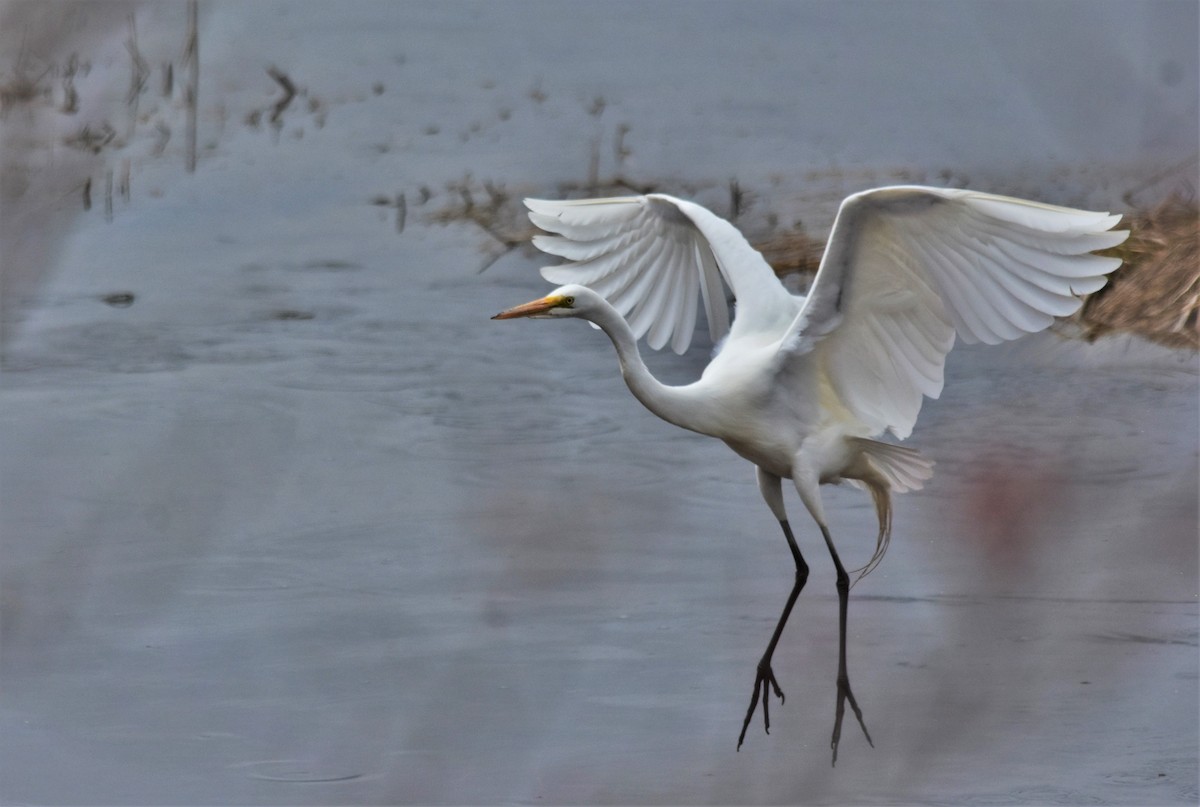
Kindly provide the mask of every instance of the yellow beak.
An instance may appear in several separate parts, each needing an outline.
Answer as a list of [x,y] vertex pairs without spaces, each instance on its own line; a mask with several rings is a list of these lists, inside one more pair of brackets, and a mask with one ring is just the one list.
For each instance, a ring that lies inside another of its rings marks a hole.
[[528,317],[546,314],[549,310],[566,304],[566,298],[560,295],[552,295],[514,307],[499,313],[492,317],[493,320],[499,320],[524,317]]

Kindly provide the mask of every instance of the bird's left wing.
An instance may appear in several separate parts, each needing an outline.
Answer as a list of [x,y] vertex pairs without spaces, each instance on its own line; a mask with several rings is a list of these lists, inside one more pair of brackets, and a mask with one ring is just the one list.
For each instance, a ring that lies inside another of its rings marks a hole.
[[798,308],[761,255],[749,245],[735,227],[701,206],[662,194],[641,196],[561,201],[525,199],[532,223],[553,235],[536,235],[532,242],[542,251],[568,259],[570,263],[542,268],[542,276],[553,283],[582,283],[603,296],[626,318],[636,337],[646,336],[650,348],[659,349],[669,342],[676,353],[683,353],[689,345],[696,324],[698,296],[704,302],[710,335],[716,344],[732,329],[722,279],[731,287],[738,302],[739,316],[732,326],[733,333],[774,325],[778,334],[793,320]]
[[937,398],[942,388],[945,357],[959,335],[966,341],[994,344],[1046,329],[1056,317],[1071,315],[1082,305],[1078,295],[1098,291],[1121,260],[1089,254],[1124,242],[1128,231],[1111,231],[1121,216],[1059,207],[965,190],[900,186],[870,190],[847,198],[840,207],[824,257],[806,301],[782,344],[780,370],[785,376],[801,363],[815,361],[827,404],[862,422],[876,435],[888,429],[901,439],[910,435],[924,396]]

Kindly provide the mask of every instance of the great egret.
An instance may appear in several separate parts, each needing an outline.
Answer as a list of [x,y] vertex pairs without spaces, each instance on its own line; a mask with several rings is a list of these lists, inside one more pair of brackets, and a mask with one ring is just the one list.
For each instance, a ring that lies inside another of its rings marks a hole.
[[[891,526],[890,493],[920,489],[934,465],[912,449],[877,440],[886,430],[901,441],[910,435],[924,397],[937,398],[943,387],[944,360],[956,340],[993,344],[1042,330],[1082,305],[1078,295],[1098,291],[1122,261],[1090,253],[1122,243],[1129,232],[1112,230],[1121,217],[965,190],[896,185],[853,194],[841,203],[821,264],[807,296],[789,294],[765,260],[732,225],[699,205],[660,194],[576,201],[525,200],[533,224],[555,235],[535,235],[534,245],[570,262],[541,270],[547,281],[566,284],[543,298],[503,311],[493,319],[582,317],[602,329],[615,345],[623,377],[635,397],[653,413],[676,426],[718,438],[756,466],[759,490],[781,527],[795,562],[795,582],[757,670],[751,700],[738,741],[739,751],[761,695],[765,729],[769,732],[769,693],[785,698],[771,667],[773,652],[809,572],[786,516],[780,480],[789,478],[818,526],[835,566],[839,608],[839,655],[835,719],[831,744],[836,761],[846,700],[873,746],[847,677],[846,626],[850,578],[833,545],[818,486],[845,480],[869,491],[880,523],[875,552],[858,577],[875,568],[888,546]],[[697,319],[697,297],[702,298],[716,353],[698,381],[683,386],[666,386],[650,375],[636,342],[643,335],[654,350],[669,344],[679,354],[689,347]],[[731,288],[737,312],[731,323],[722,281]]]

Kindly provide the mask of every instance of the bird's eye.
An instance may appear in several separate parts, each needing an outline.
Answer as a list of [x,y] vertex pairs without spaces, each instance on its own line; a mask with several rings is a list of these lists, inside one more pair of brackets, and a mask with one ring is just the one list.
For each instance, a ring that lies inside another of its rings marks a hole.
[[565,303],[568,307],[573,306],[575,299],[573,296],[567,296],[565,299]]

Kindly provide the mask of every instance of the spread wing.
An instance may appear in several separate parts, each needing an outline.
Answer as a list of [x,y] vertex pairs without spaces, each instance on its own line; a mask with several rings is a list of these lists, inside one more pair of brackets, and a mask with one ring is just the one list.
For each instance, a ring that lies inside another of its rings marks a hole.
[[[542,251],[568,259],[569,263],[541,269],[544,278],[558,284],[576,283],[588,286],[606,298],[628,321],[635,335],[657,350],[669,342],[676,353],[683,353],[689,346],[696,323],[698,298],[703,300],[710,334],[715,344],[728,333],[735,335],[773,328],[778,337],[796,317],[797,301],[784,289],[764,259],[731,224],[698,205],[661,194],[642,196],[570,201],[525,200],[533,224],[555,235],[536,235],[532,241]],[[722,280],[730,287],[738,303],[738,315],[731,326]]]
[[942,390],[945,358],[958,335],[966,341],[994,344],[1045,329],[1057,317],[1073,314],[1083,303],[1077,295],[1098,291],[1122,261],[1089,253],[1123,243],[1129,231],[1111,231],[1121,216],[1059,207],[970,191],[901,186],[871,190],[850,197],[841,204],[824,257],[809,295],[783,343],[782,375],[801,361],[816,361],[821,378],[843,408],[878,434],[889,429],[901,440],[910,434],[925,395],[936,399]]

